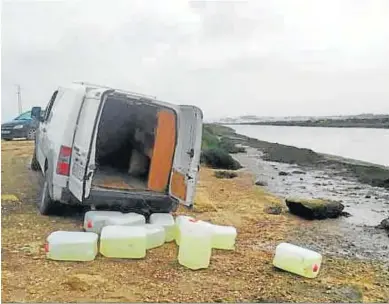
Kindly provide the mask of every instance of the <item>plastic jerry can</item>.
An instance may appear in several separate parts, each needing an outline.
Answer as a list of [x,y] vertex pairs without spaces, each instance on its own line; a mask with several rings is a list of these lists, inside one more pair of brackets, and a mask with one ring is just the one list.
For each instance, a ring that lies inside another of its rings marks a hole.
[[83,226],[85,231],[95,232],[96,233],[100,234],[101,232],[102,227],[104,227],[105,223],[105,222],[108,218],[113,217],[121,216],[124,215],[120,212],[116,211],[89,211],[85,213],[84,220],[84,224]]
[[181,224],[180,233],[180,242],[178,254],[178,260],[180,264],[190,269],[194,270],[201,269],[209,267],[212,250],[211,243],[212,235],[210,230],[207,226],[197,222],[194,219],[189,221],[185,221]]
[[273,265],[278,268],[309,278],[314,278],[318,275],[321,265],[322,259],[322,255],[314,251],[297,246],[287,243],[280,243],[276,248],[275,255],[273,261]]
[[234,250],[235,248],[235,242],[237,235],[237,231],[235,227],[229,226],[224,226],[212,224],[212,248],[219,249],[230,250]]
[[161,246],[165,243],[165,229],[161,226],[160,226],[153,224],[147,224],[144,226],[146,229],[146,249],[150,249],[155,248]]
[[146,221],[145,217],[143,215],[135,213],[125,213],[127,214],[122,214],[119,216],[113,216],[106,218],[104,225],[105,226],[113,225],[124,226],[132,226],[145,225]]
[[146,255],[146,228],[143,226],[106,226],[102,228],[100,239],[100,253],[106,257],[117,258],[131,258],[135,259],[144,258]]
[[193,218],[189,216],[180,215],[175,218],[175,241],[178,246],[180,243],[180,226],[184,221],[188,221],[192,219],[193,221]]
[[97,245],[98,237],[97,233],[89,232],[57,231],[52,233],[47,237],[47,241],[45,245],[46,257],[53,260],[72,261],[89,261],[94,260],[98,252],[98,247]]
[[175,223],[174,218],[171,214],[165,213],[154,213],[150,215],[149,223],[161,226],[165,229],[165,242],[169,242],[174,240],[175,236]]

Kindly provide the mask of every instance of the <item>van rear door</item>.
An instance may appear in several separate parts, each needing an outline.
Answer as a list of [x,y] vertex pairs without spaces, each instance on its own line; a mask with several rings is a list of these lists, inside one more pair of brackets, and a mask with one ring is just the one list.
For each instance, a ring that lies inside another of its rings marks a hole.
[[95,147],[97,128],[103,106],[106,98],[106,93],[111,90],[103,89],[94,89],[87,92],[86,96],[83,101],[77,122],[72,149],[70,174],[69,179],[69,189],[76,198],[81,202],[89,196],[93,174],[95,169]]
[[201,148],[203,115],[201,110],[195,106],[179,106],[178,114],[177,143],[173,163],[173,169],[171,174],[169,191],[171,196],[179,200],[183,204],[189,207],[193,205],[196,185],[200,161]]

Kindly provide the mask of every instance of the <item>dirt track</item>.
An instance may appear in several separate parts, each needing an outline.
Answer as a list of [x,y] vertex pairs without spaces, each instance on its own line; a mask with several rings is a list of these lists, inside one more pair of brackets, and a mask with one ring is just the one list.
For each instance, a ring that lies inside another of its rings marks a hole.
[[[230,301],[328,302],[389,301],[389,268],[375,261],[346,260],[335,256],[325,256],[322,269],[317,280],[306,279],[273,269],[271,264],[273,248],[265,249],[260,244],[276,244],[290,236],[290,232],[314,227],[317,223],[300,220],[284,211],[281,215],[266,215],[263,210],[267,205],[281,203],[278,199],[253,186],[251,175],[241,172],[238,178],[230,180],[219,180],[214,177],[212,170],[202,169],[193,216],[221,224],[232,224],[238,228],[237,250],[233,252],[214,251],[209,269],[195,272],[181,267],[176,261],[177,247],[172,243],[148,252],[146,259],[140,261],[107,259],[100,256],[93,262],[83,263],[50,261],[45,259],[43,245],[48,234],[58,229],[80,230],[82,215],[79,209],[63,208],[65,215],[48,217],[38,215],[35,204],[39,190],[36,174],[28,169],[33,146],[30,142],[2,142],[2,301],[9,302],[109,302],[217,302]],[[14,201],[10,195],[15,195],[18,200]],[[188,214],[185,209],[179,212]]]

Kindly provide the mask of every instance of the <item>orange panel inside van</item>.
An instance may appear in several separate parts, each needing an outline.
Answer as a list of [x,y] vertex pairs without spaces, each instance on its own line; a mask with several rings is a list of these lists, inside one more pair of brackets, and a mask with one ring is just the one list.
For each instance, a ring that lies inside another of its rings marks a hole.
[[155,137],[154,146],[152,153],[149,175],[148,182],[148,189],[155,191],[161,192],[165,191],[167,187],[172,166],[176,140],[176,118],[174,112],[167,110],[160,110],[157,116],[157,125]]

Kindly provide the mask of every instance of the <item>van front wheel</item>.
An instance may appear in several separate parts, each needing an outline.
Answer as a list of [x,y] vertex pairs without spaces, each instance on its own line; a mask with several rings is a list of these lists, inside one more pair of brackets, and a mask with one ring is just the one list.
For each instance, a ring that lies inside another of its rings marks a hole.
[[48,184],[46,178],[42,187],[40,198],[40,200],[38,204],[39,212],[43,215],[48,215],[51,213],[54,203],[50,196]]
[[34,171],[39,171],[40,169],[40,165],[37,159],[36,155],[36,151],[34,150],[33,156],[31,162],[31,169]]

